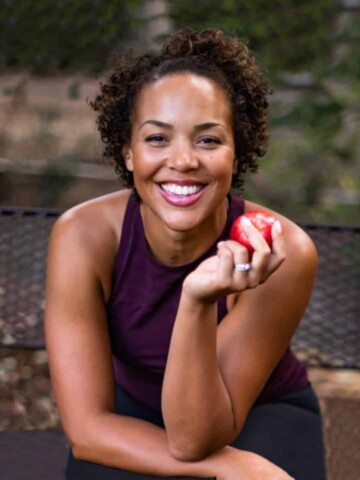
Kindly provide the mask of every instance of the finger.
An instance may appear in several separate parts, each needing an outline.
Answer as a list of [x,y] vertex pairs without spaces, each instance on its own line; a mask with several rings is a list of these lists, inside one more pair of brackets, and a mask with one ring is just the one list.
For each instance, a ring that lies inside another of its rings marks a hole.
[[248,267],[252,268],[249,262],[249,254],[247,248],[235,241],[230,240],[226,242],[226,247],[232,252],[232,256],[233,260],[230,269],[229,274],[231,278],[231,291],[241,291],[248,288]]
[[272,255],[270,247],[268,246],[260,250],[255,250],[252,257],[252,266],[251,271],[249,277],[249,283],[252,288],[256,287],[258,284],[263,283],[270,274],[272,270],[271,263],[272,265]]
[[280,259],[284,260],[286,255],[284,236],[283,233],[281,224],[278,220],[273,224],[271,233],[272,235],[272,250],[275,256],[280,258],[278,259]]
[[267,269],[267,273],[261,283],[262,283],[273,273],[277,270],[284,261],[286,257],[286,252],[284,236],[283,234],[281,225],[279,221],[276,221],[272,227],[272,254]]
[[248,288],[247,270],[242,271],[236,269],[236,266],[241,267],[247,265],[251,266],[249,263],[249,257],[247,249],[237,242],[231,241],[226,241],[220,246],[218,254],[219,260],[218,271],[219,275],[218,279],[223,289],[226,289],[230,292],[241,291]]
[[244,216],[241,220],[241,226],[244,232],[247,236],[250,243],[255,250],[262,250],[272,252],[268,244],[258,229]]
[[229,250],[232,254],[234,259],[234,263],[241,262],[248,262],[249,260],[249,253],[246,247],[239,243],[239,242],[232,240],[227,240],[218,243],[218,250],[222,248],[225,248]]
[[245,217],[241,220],[241,224],[248,239],[254,249],[251,262],[252,266],[248,276],[248,284],[249,288],[254,288],[265,280],[269,274],[268,269],[271,261],[272,251],[266,240],[256,227]]
[[222,242],[221,245],[218,245],[217,258],[218,256],[218,262],[216,270],[216,274],[218,279],[219,285],[223,288],[228,288],[231,284],[234,265],[234,256],[232,251],[227,245],[228,242]]
[[[266,270],[267,262],[264,258],[264,254],[257,253],[255,256],[255,264],[254,261],[254,256],[250,259],[249,253],[246,247],[235,241],[231,240],[228,240],[217,245],[221,248],[225,247],[232,251],[233,257],[233,262],[231,274],[233,278],[233,287],[234,291],[240,291],[246,288],[254,288],[262,281],[263,273]],[[271,252],[265,240],[261,245],[263,250],[265,250],[265,255],[270,255]],[[245,267],[249,265],[251,259],[250,270]],[[262,237],[256,229],[256,232]],[[238,266],[238,269],[234,267]]]

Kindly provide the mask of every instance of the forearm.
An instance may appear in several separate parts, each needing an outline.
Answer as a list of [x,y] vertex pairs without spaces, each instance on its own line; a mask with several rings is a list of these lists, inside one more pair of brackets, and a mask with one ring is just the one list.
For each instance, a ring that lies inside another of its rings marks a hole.
[[163,414],[171,453],[178,458],[188,459],[201,457],[231,442],[235,434],[233,414],[229,395],[219,370],[216,350],[217,334],[217,308],[216,303],[199,305],[189,301],[186,295],[182,295],[173,332],[166,369],[162,394],[162,402]]
[[177,460],[169,453],[166,433],[164,429],[145,421],[131,417],[127,417],[109,413],[100,415],[86,426],[71,443],[75,458],[142,474],[158,476],[185,476],[208,477],[216,476],[219,468],[221,468],[230,453],[229,449],[217,452],[202,461],[194,462],[185,462]]

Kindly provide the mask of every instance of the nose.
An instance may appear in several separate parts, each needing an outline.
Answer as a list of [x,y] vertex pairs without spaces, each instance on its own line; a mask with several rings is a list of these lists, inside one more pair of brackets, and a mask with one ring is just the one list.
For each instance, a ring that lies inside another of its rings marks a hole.
[[183,142],[178,145],[174,145],[169,155],[168,160],[168,167],[175,170],[180,171],[186,171],[195,169],[198,167],[199,163],[196,153],[192,145],[189,145]]

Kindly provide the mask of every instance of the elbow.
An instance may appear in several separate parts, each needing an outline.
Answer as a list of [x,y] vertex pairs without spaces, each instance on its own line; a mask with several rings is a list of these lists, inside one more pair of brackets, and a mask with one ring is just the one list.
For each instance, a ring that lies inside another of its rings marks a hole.
[[183,462],[194,462],[202,460],[207,456],[208,450],[207,446],[210,437],[203,431],[201,432],[188,426],[185,428],[166,428],[168,449],[169,453],[175,460]]
[[83,449],[76,444],[71,444],[70,442],[72,456],[77,460],[84,461],[88,460],[87,459]]
[[86,452],[89,450],[85,436],[77,435],[69,435],[67,436],[73,457],[77,460],[81,460],[85,461],[88,460],[88,456]]
[[89,415],[89,418],[82,417],[72,422],[63,422],[64,429],[73,457],[78,460],[87,461],[98,463],[102,455],[101,451],[102,451],[104,444],[104,438],[103,434],[105,427],[104,420],[106,421],[107,412],[106,412],[94,415]]
[[82,440],[74,441],[69,441],[70,446],[73,457],[77,460],[98,463],[97,456],[98,456],[97,452],[97,448],[94,442],[90,442],[83,438]]
[[195,462],[203,460],[216,451],[232,443],[234,439],[238,436],[232,427],[228,429],[220,428],[212,428],[197,434],[193,431],[186,435],[171,435],[168,430],[167,433],[169,454],[176,460],[184,462]]
[[[182,462],[195,462],[203,460],[211,454],[221,448],[229,444],[228,439],[221,438],[214,436],[202,438],[197,438],[193,435],[190,437],[186,437],[174,439],[168,438],[168,447],[170,455],[175,459]],[[216,441],[213,439],[216,438]]]
[[94,439],[96,438],[92,432],[82,426],[82,429],[79,424],[76,426],[79,428],[72,428],[69,430],[65,431],[73,457],[77,460],[87,461],[91,461],[95,450],[94,446],[95,444]]
[[195,462],[200,461],[206,458],[211,452],[204,448],[200,448],[199,446],[191,445],[190,444],[179,446],[181,445],[173,445],[169,444],[169,451],[171,456],[175,459],[182,462]]

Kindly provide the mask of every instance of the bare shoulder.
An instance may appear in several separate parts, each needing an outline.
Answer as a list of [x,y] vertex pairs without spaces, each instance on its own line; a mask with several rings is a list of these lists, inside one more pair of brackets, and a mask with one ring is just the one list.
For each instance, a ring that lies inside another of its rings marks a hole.
[[63,213],[55,223],[52,233],[52,237],[64,237],[64,241],[68,240],[77,242],[82,241],[86,242],[85,248],[92,243],[111,241],[111,238],[118,240],[121,234],[121,229],[127,202],[130,195],[130,190],[124,190],[95,198],[75,206]]
[[315,272],[317,265],[317,251],[314,243],[308,234],[297,224],[286,217],[272,210],[250,201],[246,200],[245,203],[245,211],[255,210],[262,210],[271,214],[280,221],[284,233],[286,249],[286,254],[288,261],[287,263],[292,263],[292,267],[298,265],[300,270],[307,268]]
[[128,199],[131,193],[129,190],[124,190],[87,201],[68,210],[59,217],[54,226],[50,237],[48,263],[49,272],[53,265],[56,271],[65,270],[76,273],[80,269],[87,272],[98,279],[102,285],[103,291],[109,293],[113,264],[119,243],[122,225]]

